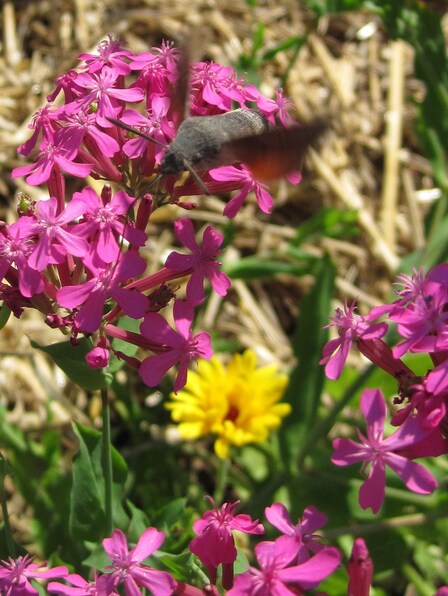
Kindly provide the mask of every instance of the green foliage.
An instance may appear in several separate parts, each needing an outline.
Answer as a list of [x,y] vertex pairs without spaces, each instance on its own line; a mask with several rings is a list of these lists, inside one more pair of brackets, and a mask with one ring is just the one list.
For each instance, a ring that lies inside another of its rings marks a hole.
[[328,320],[328,314],[331,309],[331,300],[333,293],[335,270],[328,257],[324,257],[319,263],[314,286],[302,302],[300,314],[292,341],[293,349],[299,363],[291,373],[288,387],[283,400],[291,404],[292,412],[283,424],[281,436],[283,443],[283,456],[290,466],[296,466],[300,447],[304,434],[310,432],[315,424],[322,393],[325,378],[323,368],[319,365],[322,355],[322,349],[328,335],[328,331],[324,327]]
[[[75,540],[84,540],[97,541],[107,535],[104,498],[103,441],[102,433],[94,429],[77,424],[73,427],[79,442],[79,449],[73,460],[73,484],[71,494],[71,502],[69,523],[70,533]],[[127,467],[125,461],[117,450],[112,448],[113,481],[117,485],[114,494],[115,498],[113,503],[114,527],[126,528],[129,519],[123,509],[121,501],[122,487],[127,477]]]
[[11,314],[11,310],[3,303],[1,307],[0,308],[0,329],[1,329],[5,326],[9,319]]
[[305,0],[305,4],[319,16],[341,12],[356,10],[359,10],[364,4],[363,0]]
[[66,374],[70,378],[78,385],[85,390],[90,391],[101,389],[105,389],[112,381],[112,376],[110,372],[104,369],[93,370],[87,363],[85,359],[88,352],[92,350],[94,346],[89,339],[81,339],[78,345],[73,345],[68,341],[61,342],[47,346],[43,346],[32,340],[30,342],[33,347],[47,353],[53,360]]

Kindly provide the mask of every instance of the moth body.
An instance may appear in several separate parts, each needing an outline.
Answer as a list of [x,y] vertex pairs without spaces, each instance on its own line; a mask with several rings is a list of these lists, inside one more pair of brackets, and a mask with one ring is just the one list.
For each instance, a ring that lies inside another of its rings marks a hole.
[[238,109],[223,114],[208,116],[189,117],[182,122],[175,138],[168,147],[162,159],[160,170],[162,174],[176,174],[193,167],[195,171],[206,171],[215,167],[234,164],[242,160],[233,150],[232,142],[245,137],[255,137],[269,130],[270,126],[266,118],[257,111],[246,109]]

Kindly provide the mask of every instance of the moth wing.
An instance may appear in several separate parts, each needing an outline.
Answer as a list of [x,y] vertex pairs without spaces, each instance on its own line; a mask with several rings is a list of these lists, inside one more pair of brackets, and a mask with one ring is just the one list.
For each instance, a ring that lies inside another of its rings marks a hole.
[[223,143],[222,149],[226,154],[231,155],[235,162],[245,163],[255,178],[262,181],[267,181],[284,176],[293,171],[301,169],[306,151],[311,146],[317,141],[328,128],[328,123],[323,120],[317,119],[301,126],[294,126],[290,128],[274,127],[262,133],[243,137]]
[[189,44],[185,41],[179,46],[179,57],[177,65],[177,78],[172,90],[171,98],[172,113],[178,120],[175,125],[178,127],[183,120],[188,117],[190,108],[189,101],[190,75],[190,57]]

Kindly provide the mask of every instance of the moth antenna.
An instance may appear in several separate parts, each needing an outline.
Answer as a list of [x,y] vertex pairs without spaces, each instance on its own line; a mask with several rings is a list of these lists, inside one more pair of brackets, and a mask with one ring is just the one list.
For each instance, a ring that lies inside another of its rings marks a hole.
[[146,134],[130,126],[115,118],[107,117],[110,122],[121,128],[137,135],[153,143],[166,149],[168,146],[167,144],[157,140],[157,139],[153,138]]
[[151,188],[159,182],[164,175],[163,173],[160,173],[156,175],[155,179],[148,183],[139,194],[141,195],[139,196],[144,196]]
[[199,176],[190,163],[185,159],[184,158],[183,163],[183,164],[186,170],[188,170],[200,187],[204,192],[204,194],[209,195],[211,194],[204,182]]

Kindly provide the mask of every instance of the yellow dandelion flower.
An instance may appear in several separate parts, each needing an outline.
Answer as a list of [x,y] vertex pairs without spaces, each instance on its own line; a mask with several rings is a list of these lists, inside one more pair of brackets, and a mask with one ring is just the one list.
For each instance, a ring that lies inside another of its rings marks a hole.
[[171,411],[172,419],[177,422],[180,435],[186,439],[195,439],[210,434],[218,435],[214,446],[216,454],[223,459],[228,458],[231,444],[240,447],[246,444],[264,442],[271,432],[280,426],[282,418],[290,413],[290,404],[278,403],[287,384],[287,376],[279,373],[276,365],[269,365],[257,368],[257,359],[253,350],[248,349],[242,354],[234,355],[226,367],[220,361],[216,356],[207,361],[199,360],[197,371],[189,371],[187,383],[183,390],[169,396],[172,401],[165,406]]

